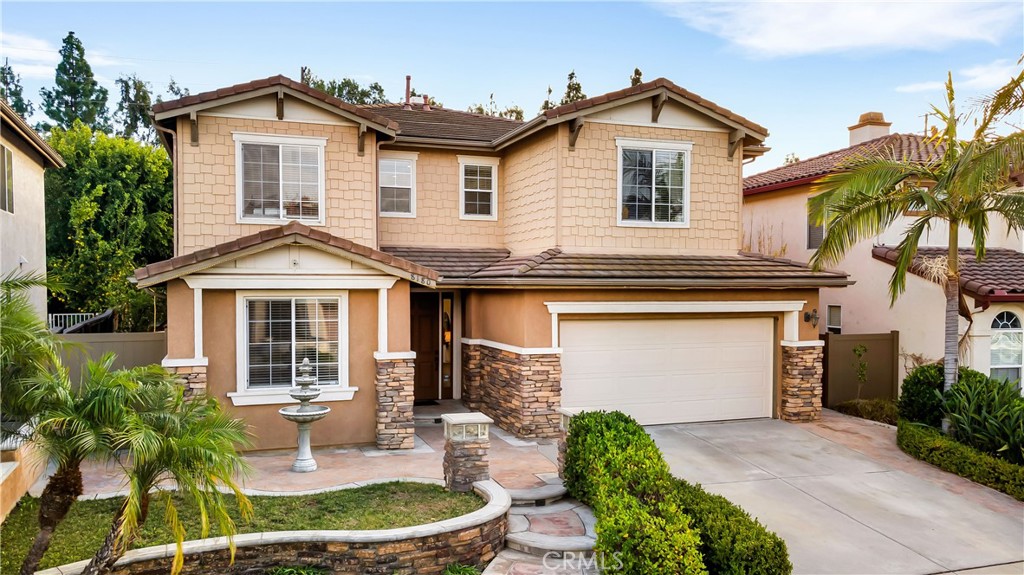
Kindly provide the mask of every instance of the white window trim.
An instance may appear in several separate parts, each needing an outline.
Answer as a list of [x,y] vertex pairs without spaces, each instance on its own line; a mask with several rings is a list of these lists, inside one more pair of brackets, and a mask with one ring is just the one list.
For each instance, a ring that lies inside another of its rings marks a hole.
[[[691,211],[691,171],[693,142],[682,141],[644,140],[616,137],[617,155],[616,194],[616,221],[618,226],[623,227],[658,228],[688,228],[692,225],[690,217]],[[684,222],[650,222],[622,219],[622,154],[624,149],[631,149],[674,151],[685,151],[684,196]]]
[[348,291],[318,290],[280,291],[254,290],[236,290],[235,330],[236,346],[236,391],[227,393],[233,405],[238,406],[294,404],[298,402],[290,397],[287,387],[251,390],[247,388],[248,360],[248,326],[245,301],[249,299],[276,298],[300,298],[331,297],[339,299],[339,381],[338,385],[322,386],[322,394],[313,402],[345,401],[352,400],[359,387],[349,387],[349,334]]
[[[832,329],[836,329],[842,331],[842,305],[838,304],[826,304],[825,323],[825,327],[827,332]],[[840,316],[840,323],[837,325],[833,325],[828,322],[831,316],[830,310],[833,308],[838,308]]]
[[[482,156],[475,156],[457,155],[459,166],[459,211],[461,220],[492,221],[497,221],[498,217],[499,164],[501,158]],[[492,213],[489,215],[465,214],[465,183],[464,168],[469,165],[478,166],[489,166],[493,167],[492,182]]]
[[[1002,313],[1010,313],[1017,317],[1022,323],[1022,328],[991,328],[991,334],[1000,333],[1019,333],[1024,334],[1024,317],[1014,311],[1008,310],[1001,310],[995,314],[993,320]],[[1022,381],[1024,381],[1024,356],[1022,356],[1022,364],[991,364],[992,352],[990,346],[989,353],[989,362],[990,360],[989,373],[990,377],[992,369],[1018,369]],[[1024,394],[1024,383],[1021,387]]]
[[410,203],[411,210],[409,213],[397,212],[386,212],[381,209],[379,213],[380,217],[397,218],[416,218],[417,178],[417,166],[418,152],[380,151],[378,155],[377,174],[378,202],[378,206],[382,206],[380,195],[381,186],[380,177],[380,160],[388,159],[395,160],[406,160],[411,162],[411,180]]
[[[240,132],[233,132],[232,136],[235,144],[236,216],[236,224],[266,224],[281,225],[290,221],[297,221],[304,224],[321,226],[325,224],[326,203],[325,182],[325,149],[328,138],[286,136]],[[267,144],[316,146],[318,151],[319,180],[318,185],[318,219],[286,218],[282,216],[276,218],[260,217],[243,217],[244,195],[244,176],[242,156],[242,144]]]

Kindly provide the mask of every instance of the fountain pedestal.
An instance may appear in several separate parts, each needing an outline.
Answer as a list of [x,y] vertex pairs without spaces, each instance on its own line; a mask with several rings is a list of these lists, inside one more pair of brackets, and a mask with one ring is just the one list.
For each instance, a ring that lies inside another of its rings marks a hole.
[[279,409],[279,413],[286,419],[297,423],[298,429],[298,451],[296,459],[290,469],[294,472],[311,472],[317,470],[317,464],[312,455],[310,440],[310,432],[312,423],[323,418],[331,411],[330,407],[319,405],[311,405],[310,402],[321,394],[321,388],[316,384],[317,378],[311,375],[313,369],[306,357],[298,369],[300,375],[295,378],[295,387],[290,388],[289,395],[300,402],[298,406],[292,405]]

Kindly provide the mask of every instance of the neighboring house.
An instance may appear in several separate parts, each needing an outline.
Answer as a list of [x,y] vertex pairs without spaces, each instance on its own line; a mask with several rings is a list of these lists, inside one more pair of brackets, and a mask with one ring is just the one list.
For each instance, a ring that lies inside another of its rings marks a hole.
[[[4,101],[0,98],[0,278],[12,273],[46,272],[46,245],[44,191],[44,169],[64,167],[63,159]],[[13,440],[0,444],[0,521],[4,518],[43,470],[43,466],[32,460],[27,446]],[[46,320],[46,293],[44,288],[34,288],[30,295],[41,319]]]
[[818,407],[811,392],[821,345],[803,314],[818,306],[818,288],[848,284],[845,274],[812,271],[790,262],[740,255],[741,163],[763,153],[767,129],[662,79],[549,110],[527,123],[422,105],[423,101],[356,107],[280,75],[155,105],[154,116],[174,164],[175,258],[136,270],[138,286],[168,286],[168,367],[180,373],[192,388],[205,388],[253,425],[257,449],[293,446],[295,430],[276,413],[303,357],[313,362],[332,413],[312,428],[315,445],[373,443],[383,448],[412,448],[414,403],[457,398],[521,437],[549,437],[558,434],[558,407],[624,410],[646,423],[762,417],[812,417]]
[[[837,266],[847,272],[856,284],[842,290],[830,289],[821,290],[819,331],[852,334],[880,333],[898,330],[904,361],[900,362],[900,381],[911,363],[909,353],[930,360],[942,359],[944,338],[944,293],[938,284],[928,279],[924,258],[945,255],[948,244],[948,228],[934,227],[922,240],[913,274],[907,274],[906,291],[891,308],[887,286],[893,270],[894,250],[915,214],[906,214],[876,239],[857,243]],[[857,124],[849,128],[851,146],[745,178],[743,218],[745,246],[755,252],[780,254],[799,262],[808,262],[826,231],[808,220],[807,200],[815,194],[814,183],[853,157],[883,154],[925,162],[939,157],[943,151],[920,134],[889,134],[889,124],[879,112],[863,114]],[[974,322],[961,321],[961,334],[968,333],[969,343],[964,362],[975,369],[996,376],[1020,379],[1023,351],[1021,323],[1024,319],[1024,239],[1019,232],[1010,232],[1003,218],[993,218],[987,240],[987,258],[982,262],[975,261],[970,233],[959,233],[962,260],[961,289]]]

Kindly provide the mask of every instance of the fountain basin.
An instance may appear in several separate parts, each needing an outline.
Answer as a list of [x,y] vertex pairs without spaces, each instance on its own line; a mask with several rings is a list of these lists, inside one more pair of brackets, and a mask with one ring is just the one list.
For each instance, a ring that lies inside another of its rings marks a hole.
[[329,406],[315,405],[293,405],[285,407],[279,409],[279,414],[287,420],[298,423],[310,423],[321,419],[327,415],[331,410]]

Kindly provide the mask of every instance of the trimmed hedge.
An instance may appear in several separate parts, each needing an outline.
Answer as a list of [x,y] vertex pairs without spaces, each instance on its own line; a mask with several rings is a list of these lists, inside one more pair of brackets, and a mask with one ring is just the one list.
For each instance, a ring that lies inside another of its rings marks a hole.
[[896,402],[886,398],[873,398],[871,399],[853,399],[834,405],[832,409],[841,413],[852,416],[896,426],[899,416]]
[[717,575],[785,575],[793,572],[784,541],[725,498],[707,493],[700,487],[672,477],[668,466],[653,440],[636,421],[620,412],[588,412],[573,417],[570,424],[564,470],[566,487],[571,495],[594,508],[598,532],[597,551],[607,554],[621,552],[624,573],[642,574],[711,573]]
[[960,443],[933,428],[902,420],[898,423],[897,442],[901,450],[914,457],[948,471],[1007,494],[1018,500],[1024,501],[1024,467],[992,456]]

